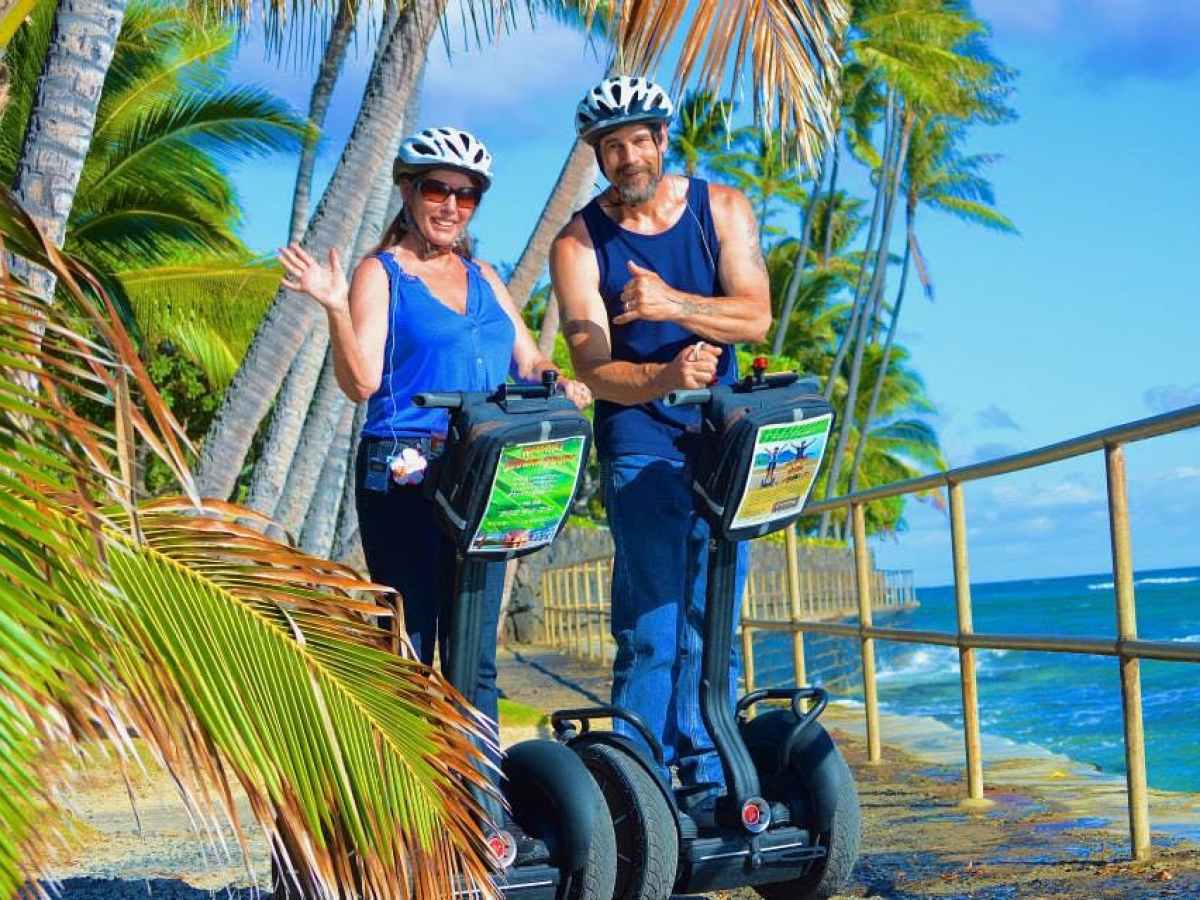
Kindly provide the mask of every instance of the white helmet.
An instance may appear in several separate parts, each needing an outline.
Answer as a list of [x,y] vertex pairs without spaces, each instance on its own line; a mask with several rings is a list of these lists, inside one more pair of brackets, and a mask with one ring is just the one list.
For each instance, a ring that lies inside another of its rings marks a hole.
[[670,121],[673,114],[673,104],[666,92],[658,85],[648,79],[639,77],[620,76],[606,79],[588,92],[578,105],[576,115],[577,136],[589,142],[601,132],[625,125],[639,122]]
[[398,180],[400,175],[431,168],[452,168],[473,174],[482,179],[484,191],[490,186],[492,179],[492,157],[482,142],[466,131],[450,127],[436,127],[423,130],[407,138],[401,145],[393,167],[394,178]]

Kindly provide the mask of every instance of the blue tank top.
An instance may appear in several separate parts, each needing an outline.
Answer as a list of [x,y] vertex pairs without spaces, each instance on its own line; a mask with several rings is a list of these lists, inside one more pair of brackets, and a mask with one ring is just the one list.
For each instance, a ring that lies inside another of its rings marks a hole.
[[[694,295],[712,297],[723,295],[718,269],[720,246],[712,216],[707,182],[693,177],[688,184],[687,206],[678,222],[662,233],[649,235],[635,233],[616,224],[593,199],[581,213],[595,249],[599,269],[600,289],[609,317],[613,359],[638,363],[672,361],[682,348],[703,339],[675,322],[637,321],[624,325],[612,325],[612,319],[622,313],[620,295],[629,279],[628,261],[655,271],[669,286]],[[660,400],[629,406],[597,400],[594,421],[597,452],[602,459],[624,454],[647,454],[669,459],[685,459],[690,451],[688,435],[697,432],[701,415],[696,407],[667,408]],[[738,375],[734,347],[725,344],[717,369],[720,383],[733,383]]]
[[388,328],[380,387],[369,399],[362,435],[370,437],[426,437],[447,432],[448,414],[444,409],[423,409],[412,404],[412,395],[425,391],[492,391],[506,380],[512,357],[516,329],[474,261],[465,260],[468,282],[466,314],[459,314],[438,300],[420,278],[404,272],[393,255],[385,251],[374,254],[387,271],[390,295]]

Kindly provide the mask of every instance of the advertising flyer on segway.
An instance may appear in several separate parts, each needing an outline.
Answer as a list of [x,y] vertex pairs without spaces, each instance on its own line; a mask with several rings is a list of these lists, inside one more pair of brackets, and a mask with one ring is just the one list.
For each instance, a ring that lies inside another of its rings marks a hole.
[[806,500],[822,461],[833,416],[827,414],[807,421],[760,428],[756,437],[752,466],[731,527],[741,528],[768,522],[794,513]]
[[568,512],[582,460],[585,441],[580,435],[556,440],[510,445],[502,450],[484,514],[471,543],[471,552],[523,549],[550,544]]

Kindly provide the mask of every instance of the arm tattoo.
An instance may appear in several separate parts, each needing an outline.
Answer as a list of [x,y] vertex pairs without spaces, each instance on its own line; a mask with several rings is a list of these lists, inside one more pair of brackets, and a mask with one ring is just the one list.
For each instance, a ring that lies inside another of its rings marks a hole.
[[759,271],[765,273],[768,271],[762,250],[758,232],[757,223],[752,221],[748,230],[748,248],[750,257]]
[[681,317],[686,317],[703,316],[711,314],[713,311],[711,304],[698,301],[683,297],[673,297],[672,300],[679,308]]

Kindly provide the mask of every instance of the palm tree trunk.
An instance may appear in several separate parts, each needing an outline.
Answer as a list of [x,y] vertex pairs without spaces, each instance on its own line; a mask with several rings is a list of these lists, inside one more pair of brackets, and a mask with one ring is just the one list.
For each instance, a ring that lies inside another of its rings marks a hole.
[[[914,118],[909,114],[904,117],[903,133],[896,149],[895,159],[889,162],[885,157],[879,188],[887,194],[882,234],[877,253],[871,288],[864,302],[864,309],[855,341],[855,351],[852,363],[847,394],[843,405],[840,428],[827,490],[836,490],[850,434],[853,429],[863,358],[872,321],[876,314],[883,288],[896,198]],[[826,515],[823,516],[821,537],[825,535]],[[859,441],[863,441],[865,436],[860,432]]]
[[356,405],[346,402],[342,411],[314,493],[301,536],[301,549],[317,557],[326,558],[331,550],[336,530],[339,507],[343,497],[343,488],[346,481],[349,448],[352,441]]
[[827,204],[825,222],[824,244],[822,254],[822,265],[827,266],[832,249],[833,231],[833,219],[840,163],[840,130],[835,137],[833,148],[833,157],[832,170],[827,195]]
[[[263,449],[253,469],[246,505],[268,517],[274,516],[284,491],[289,471],[312,398],[321,374],[321,366],[329,341],[328,325],[321,320],[306,337],[292,364],[279,392]],[[316,366],[312,362],[313,354],[319,354]]]
[[[61,248],[65,236],[67,222],[90,143],[104,81],[111,63],[126,8],[126,0],[59,0],[48,49],[38,83],[36,96],[16,169],[13,192],[48,239]],[[11,257],[10,268],[39,296],[48,300],[53,295],[55,279],[51,273],[18,257]]]
[[357,452],[366,411],[366,403],[357,405],[352,426],[352,436],[347,457],[347,467],[344,480],[342,498],[338,513],[336,530],[330,558],[343,562],[353,551],[359,540],[359,527],[356,508],[355,483],[356,478],[355,467]]
[[552,357],[560,327],[560,312],[556,296],[552,291],[549,296],[538,338],[538,348],[547,357]]
[[[328,433],[329,424],[309,423],[315,413],[309,411],[315,396],[325,397],[329,402],[315,415],[336,417],[341,405],[329,390],[336,390],[332,367],[326,360],[329,338],[327,322],[321,317],[307,337],[293,362],[280,390],[271,423],[266,446],[254,468],[249,499],[251,507],[269,516],[275,516],[300,445],[309,453],[316,452],[323,458],[329,443],[306,431],[316,427],[322,435]],[[368,196],[352,254],[341,254],[355,266],[378,240],[392,183],[391,166],[385,166],[375,179],[374,187]],[[403,124],[393,136],[389,155],[394,157],[404,132]],[[396,16],[394,3],[387,8],[385,23]],[[310,470],[318,463],[310,459],[306,468]],[[308,489],[309,482],[302,482],[302,490]],[[419,96],[419,88],[412,93]]]
[[[864,299],[862,295],[870,255],[874,246],[882,210],[883,199],[886,192],[886,178],[885,174],[886,162],[892,152],[895,133],[892,123],[893,96],[889,91],[887,112],[885,140],[881,158],[880,182],[877,187],[862,261],[856,284],[850,322],[839,343],[824,391],[824,398],[828,401],[832,396],[837,377],[856,331],[861,314]],[[827,485],[827,490],[835,490],[832,486]],[[828,519],[826,513],[822,519]]]
[[828,152],[814,179],[812,191],[804,212],[800,248],[786,288],[784,300],[780,314],[779,324],[773,341],[771,351],[773,355],[779,355],[782,351],[799,291],[811,241],[813,214],[821,192],[826,166],[832,153],[832,147]]
[[[445,0],[413,0],[399,15],[393,28],[380,37],[386,43],[369,76],[356,123],[332,178],[302,240],[305,250],[322,259],[331,247],[346,247],[354,237],[367,200],[363,189],[390,160],[389,156]],[[228,498],[253,436],[286,375],[298,348],[322,315],[316,303],[280,290],[265,316],[226,394],[204,441],[196,477],[201,496]]]
[[356,0],[340,0],[337,11],[310,97],[309,120],[315,130],[305,138],[300,157],[293,199],[288,243],[300,240],[308,217],[312,182],[318,146],[331,98],[342,69],[349,41],[356,24]]
[[578,198],[589,194],[596,177],[597,168],[593,149],[583,141],[576,140],[563,166],[559,176],[525,248],[508,282],[508,289],[519,309],[527,304],[533,288],[545,269],[551,245],[556,235],[567,223],[576,210]]
[[907,280],[910,268],[913,241],[915,237],[913,227],[915,211],[910,202],[906,211],[907,232],[904,259],[897,296],[893,309],[885,342],[882,357],[864,422],[851,466],[849,492],[854,493],[858,486],[858,479],[867,441],[867,433],[874,419],[887,373],[901,308],[905,297]]
[[337,384],[333,371],[332,355],[327,352],[314,395],[303,423],[293,460],[287,472],[285,486],[274,514],[275,521],[290,534],[298,536],[303,527],[323,468],[344,410],[350,404],[348,399]]

